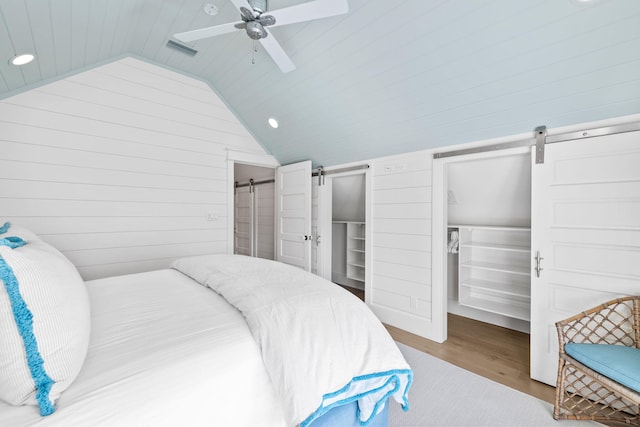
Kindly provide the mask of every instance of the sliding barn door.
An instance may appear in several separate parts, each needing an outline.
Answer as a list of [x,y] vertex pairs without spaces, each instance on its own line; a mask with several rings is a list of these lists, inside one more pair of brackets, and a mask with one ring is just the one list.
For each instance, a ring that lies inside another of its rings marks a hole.
[[273,260],[275,257],[275,222],[274,218],[275,206],[275,187],[274,183],[257,184],[254,188],[253,199],[255,204],[254,211],[255,238],[254,247],[254,252],[256,257]]
[[296,266],[310,271],[311,265],[311,161],[304,162],[278,167],[276,174],[276,215],[277,229],[276,260]]
[[248,187],[235,188],[234,219],[234,253],[249,256],[253,255],[253,223],[254,219],[253,198]]
[[539,255],[539,262],[534,259],[532,265],[531,350],[531,377],[554,386],[557,373],[558,345],[554,323],[618,296],[640,294],[640,131],[545,145],[545,164],[532,164],[532,256]]

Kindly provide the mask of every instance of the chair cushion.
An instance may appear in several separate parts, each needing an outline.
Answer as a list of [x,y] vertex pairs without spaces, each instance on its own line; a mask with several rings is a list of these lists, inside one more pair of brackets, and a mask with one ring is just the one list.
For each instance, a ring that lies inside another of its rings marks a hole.
[[565,352],[579,362],[599,373],[637,392],[640,392],[640,349],[618,345],[579,343],[569,343],[565,345]]

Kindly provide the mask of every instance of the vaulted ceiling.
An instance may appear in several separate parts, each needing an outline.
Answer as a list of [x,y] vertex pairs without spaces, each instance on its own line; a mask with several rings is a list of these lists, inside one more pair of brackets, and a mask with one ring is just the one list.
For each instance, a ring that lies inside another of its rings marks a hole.
[[[348,14],[274,28],[270,31],[296,65],[295,71],[283,74],[259,45],[256,53],[251,40],[241,30],[190,44],[199,52],[192,57],[165,46],[174,33],[240,20],[237,10],[229,0],[207,0],[220,8],[216,17],[203,13],[203,0],[0,0],[0,98],[130,55],[205,80],[219,94],[264,147],[283,164],[306,159],[325,166],[405,152],[527,132],[542,124],[551,127],[640,113],[640,0],[439,0],[349,0]],[[22,52],[34,52],[37,60],[20,68],[7,64],[10,57]],[[271,11],[299,3],[305,0],[270,0]],[[266,123],[269,116],[279,119],[280,127],[274,130]]]

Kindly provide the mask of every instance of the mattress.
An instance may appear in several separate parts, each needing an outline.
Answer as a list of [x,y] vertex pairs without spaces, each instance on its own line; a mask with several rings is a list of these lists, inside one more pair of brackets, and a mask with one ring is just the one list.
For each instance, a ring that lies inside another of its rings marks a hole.
[[78,377],[57,402],[56,413],[42,418],[34,406],[13,407],[0,401],[0,426],[7,426],[205,426],[257,426],[274,427],[285,426],[282,408],[263,364],[260,352],[242,315],[220,296],[177,271],[168,269],[96,280],[87,282],[91,303],[92,334],[87,358]]

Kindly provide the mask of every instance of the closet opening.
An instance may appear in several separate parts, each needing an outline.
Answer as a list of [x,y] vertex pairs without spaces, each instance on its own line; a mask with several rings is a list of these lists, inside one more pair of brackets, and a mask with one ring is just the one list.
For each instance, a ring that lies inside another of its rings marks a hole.
[[[446,300],[442,301],[444,312],[453,319],[462,317],[479,321],[479,333],[486,324],[487,337],[496,325],[526,334],[530,333],[531,300],[530,296],[531,224],[531,147],[525,146],[434,159],[434,225],[433,234],[436,247],[441,247],[440,253],[434,253],[434,264],[443,267],[434,269],[434,282],[446,287]],[[444,318],[444,334],[459,335],[462,331],[455,331],[455,327],[466,322],[453,321],[448,325]],[[529,365],[528,352],[522,352],[523,363]]]
[[530,333],[530,313],[531,199],[531,157],[529,149],[513,153],[510,149],[502,152],[452,158],[445,167],[446,181],[447,271],[447,312],[526,333]]
[[244,164],[235,163],[234,167],[233,240],[233,253],[275,260],[275,168]]
[[365,299],[366,251],[365,247],[366,243],[366,168],[353,171],[322,176],[313,180],[317,182],[320,178],[323,185],[313,185],[318,192],[318,206],[319,230],[325,230],[316,241],[316,248],[320,250],[319,256],[321,260],[317,273],[350,291],[363,300]]

